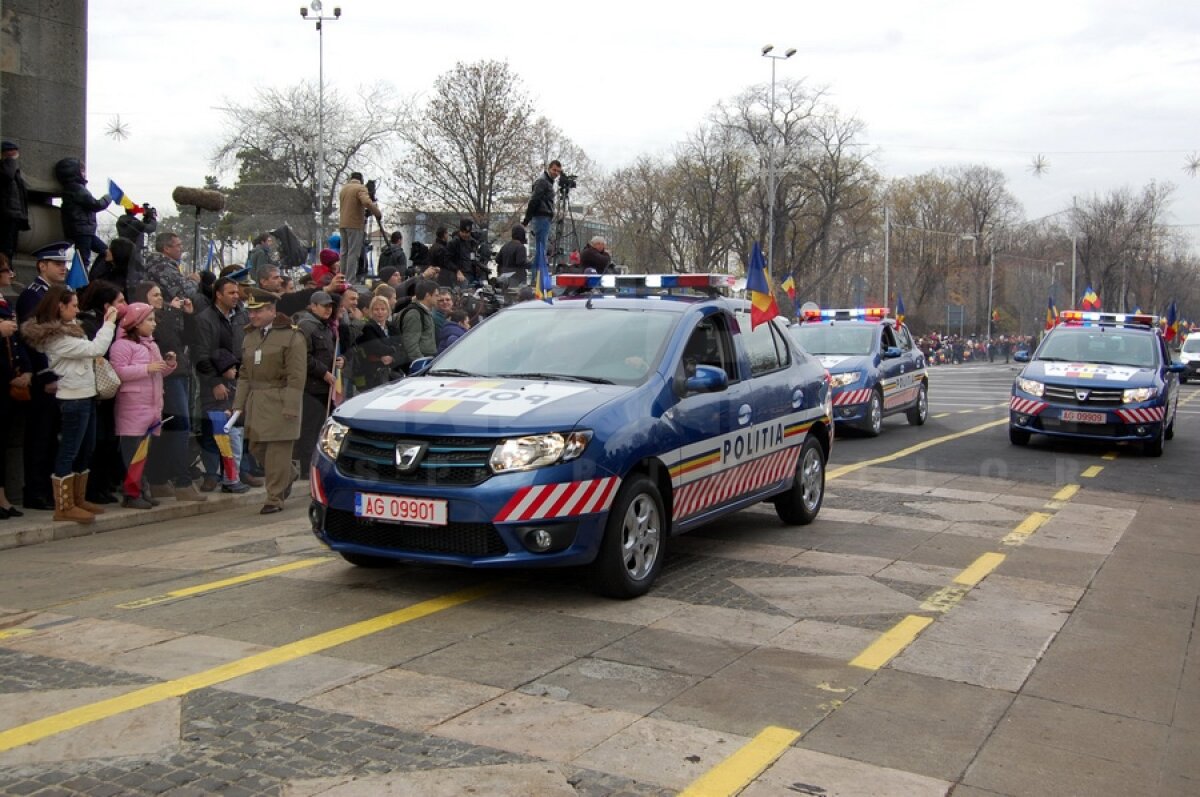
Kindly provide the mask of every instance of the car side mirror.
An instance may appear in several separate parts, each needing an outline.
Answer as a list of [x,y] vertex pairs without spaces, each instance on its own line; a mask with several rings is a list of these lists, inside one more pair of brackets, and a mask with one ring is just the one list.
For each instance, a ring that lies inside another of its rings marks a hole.
[[420,375],[423,371],[427,370],[433,361],[433,357],[424,357],[413,361],[408,368],[408,375],[413,376]]
[[882,355],[884,359],[894,359],[902,356],[902,350],[898,347],[891,346],[884,349]]
[[1026,363],[1030,362],[1031,356],[1029,351],[1025,350],[1019,350],[1013,356],[1013,360],[1018,363]]
[[1185,372],[1187,367],[1184,363],[1180,362],[1171,362],[1167,367],[1167,371],[1171,373],[1181,373]]
[[728,376],[724,370],[716,367],[697,364],[695,374],[686,379],[686,389],[688,393],[709,393],[725,391],[728,387]]

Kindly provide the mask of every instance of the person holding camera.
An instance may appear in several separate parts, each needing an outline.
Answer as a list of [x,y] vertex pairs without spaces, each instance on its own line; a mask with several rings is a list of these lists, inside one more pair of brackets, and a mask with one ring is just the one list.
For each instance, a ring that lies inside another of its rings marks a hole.
[[366,275],[359,261],[363,249],[365,213],[370,212],[382,227],[382,212],[363,181],[363,174],[354,171],[339,193],[339,207],[341,246],[341,261],[344,270],[352,282],[360,282]]
[[443,285],[451,287],[465,287],[478,282],[478,244],[473,235],[474,222],[468,218],[462,218],[456,235],[446,246],[446,253],[444,266],[439,274],[439,282]]
[[532,193],[521,225],[532,230],[535,237],[535,245],[534,268],[540,268],[542,263],[548,263],[548,255],[547,251],[551,226],[555,212],[555,200],[554,183],[562,172],[562,163],[556,159],[548,164],[542,175],[535,180],[532,187]]
[[136,208],[126,208],[125,214],[116,221],[117,237],[133,242],[134,250],[127,265],[126,284],[135,285],[144,280],[145,270],[144,252],[146,235],[157,231],[157,210],[146,204],[142,209],[142,218],[138,220]]

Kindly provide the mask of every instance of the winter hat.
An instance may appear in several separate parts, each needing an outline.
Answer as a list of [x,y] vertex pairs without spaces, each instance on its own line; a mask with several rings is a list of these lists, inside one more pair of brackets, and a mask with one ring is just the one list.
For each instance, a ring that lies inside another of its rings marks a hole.
[[120,321],[120,325],[123,329],[128,330],[135,328],[153,313],[153,309],[149,304],[138,302],[125,305],[122,309],[119,317]]
[[391,277],[397,273],[398,269],[391,266],[386,266],[378,270],[378,281],[381,283],[388,283]]
[[324,249],[320,251],[319,257],[321,264],[326,266],[331,267],[341,259],[338,252],[332,249]]
[[525,243],[527,240],[527,236],[525,228],[520,225],[515,225],[512,229],[511,235],[512,239]]
[[4,140],[0,146],[0,152],[16,151],[20,150],[19,149],[18,145],[12,141],[8,140]]

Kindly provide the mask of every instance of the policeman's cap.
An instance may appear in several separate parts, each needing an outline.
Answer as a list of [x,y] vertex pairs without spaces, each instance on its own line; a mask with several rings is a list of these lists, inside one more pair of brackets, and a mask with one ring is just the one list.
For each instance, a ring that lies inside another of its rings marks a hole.
[[278,298],[273,292],[258,288],[251,288],[246,303],[247,309],[258,309],[269,305],[274,306]]
[[73,246],[70,242],[60,241],[42,247],[31,254],[36,261],[48,261],[69,262],[71,259],[69,252]]

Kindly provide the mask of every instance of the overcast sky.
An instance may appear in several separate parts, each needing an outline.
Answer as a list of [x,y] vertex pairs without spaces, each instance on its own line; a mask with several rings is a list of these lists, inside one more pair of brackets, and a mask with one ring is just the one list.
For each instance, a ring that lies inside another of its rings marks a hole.
[[[1174,0],[1144,0],[1138,3],[1077,0],[994,3],[943,1],[825,3],[748,0],[732,3],[690,2],[522,3],[510,8],[494,2],[414,3],[391,0],[342,0],[343,17],[325,29],[325,80],[345,93],[380,79],[404,95],[425,91],[458,60],[507,59],[540,109],[604,169],[626,165],[641,153],[664,153],[698,126],[716,102],[770,79],[771,63],[758,53],[766,42],[798,54],[777,64],[777,78],[800,78],[827,89],[835,106],[862,119],[877,168],[890,177],[968,162],[1002,169],[1029,219],[1069,207],[1073,198],[1156,181],[1176,184],[1171,218],[1200,242],[1200,178],[1184,171],[1191,155],[1200,152],[1200,5]],[[223,127],[222,105],[247,102],[259,86],[283,87],[318,76],[318,36],[299,16],[300,0],[168,0],[151,4],[90,0],[88,158],[93,191],[102,192],[110,176],[137,200],[170,209],[174,185],[201,186]],[[117,115],[129,132],[122,141],[105,134]],[[1040,153],[1049,167],[1036,177],[1029,166]]]

